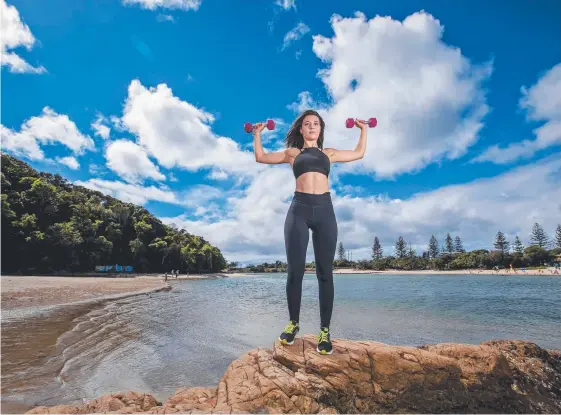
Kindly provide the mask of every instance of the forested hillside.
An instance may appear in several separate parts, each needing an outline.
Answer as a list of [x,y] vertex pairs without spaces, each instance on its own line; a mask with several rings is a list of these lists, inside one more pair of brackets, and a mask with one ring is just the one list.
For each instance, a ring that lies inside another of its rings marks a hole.
[[54,273],[61,271],[80,272],[93,272],[98,265],[113,265],[132,266],[136,272],[162,272],[178,269],[182,272],[216,272],[226,268],[226,262],[219,249],[212,246],[201,237],[167,226],[142,207],[120,201],[104,194],[71,184],[58,174],[39,173],[24,162],[7,154],[2,154],[1,179],[2,192],[1,233],[1,274],[21,273],[25,274]]

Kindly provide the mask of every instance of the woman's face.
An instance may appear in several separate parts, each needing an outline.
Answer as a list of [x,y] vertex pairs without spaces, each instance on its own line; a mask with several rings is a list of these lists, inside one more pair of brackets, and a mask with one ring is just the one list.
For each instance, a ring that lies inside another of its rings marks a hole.
[[315,115],[308,115],[303,119],[302,126],[300,131],[305,141],[315,141],[319,138],[321,131],[321,127],[319,118]]

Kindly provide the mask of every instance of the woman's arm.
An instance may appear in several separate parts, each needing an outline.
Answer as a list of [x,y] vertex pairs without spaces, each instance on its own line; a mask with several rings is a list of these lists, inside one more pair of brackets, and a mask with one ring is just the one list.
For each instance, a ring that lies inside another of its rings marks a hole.
[[361,129],[360,137],[359,138],[359,142],[354,150],[339,150],[331,148],[326,149],[326,153],[327,152],[332,163],[333,162],[348,162],[357,160],[363,158],[366,150],[367,126],[364,122],[356,120],[355,123],[356,126]]
[[286,150],[266,154],[262,146],[260,134],[263,130],[266,124],[262,123],[257,123],[254,127],[254,133],[253,131],[254,141],[254,147],[255,159],[258,163],[271,164],[289,163],[289,158]]

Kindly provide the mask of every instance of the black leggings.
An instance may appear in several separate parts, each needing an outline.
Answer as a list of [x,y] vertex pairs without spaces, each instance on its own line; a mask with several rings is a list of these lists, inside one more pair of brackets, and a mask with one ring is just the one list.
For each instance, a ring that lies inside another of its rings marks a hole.
[[338,233],[337,223],[330,193],[314,194],[296,191],[286,217],[284,231],[288,266],[287,270],[288,274],[286,290],[290,320],[299,322],[303,278],[305,270],[306,253],[309,240],[309,229],[312,229],[312,238],[315,256],[316,271],[319,287],[319,292],[321,327],[329,327],[332,313],[334,296],[333,273],[333,261],[335,256]]

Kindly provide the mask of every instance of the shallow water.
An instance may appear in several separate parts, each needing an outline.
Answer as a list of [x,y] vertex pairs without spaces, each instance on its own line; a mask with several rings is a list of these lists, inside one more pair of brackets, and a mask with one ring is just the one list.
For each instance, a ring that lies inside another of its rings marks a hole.
[[[285,293],[286,274],[192,281],[170,281],[174,290],[112,301],[92,309],[75,308],[30,320],[2,321],[2,409],[9,412],[41,404],[52,405],[97,397],[110,392],[133,390],[152,393],[158,400],[165,400],[181,386],[215,386],[233,359],[256,347],[270,348],[288,321]],[[354,275],[335,275],[335,301],[331,326],[332,338],[379,341],[384,343],[416,346],[427,343],[450,342],[476,343],[492,339],[523,339],[535,342],[541,347],[561,349],[561,278],[544,276],[446,275]],[[303,287],[301,316],[301,333],[316,333],[319,327],[318,284],[314,275],[306,275]]]

